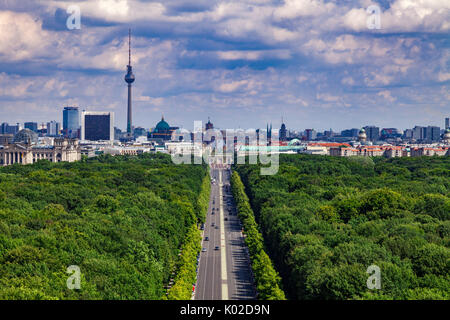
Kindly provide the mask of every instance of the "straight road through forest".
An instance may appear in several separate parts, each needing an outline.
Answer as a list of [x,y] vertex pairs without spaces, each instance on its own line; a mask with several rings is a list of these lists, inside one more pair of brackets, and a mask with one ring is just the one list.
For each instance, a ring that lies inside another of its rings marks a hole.
[[211,178],[212,182],[209,208],[204,228],[196,288],[194,298],[196,300],[232,300],[255,299],[256,294],[253,283],[248,251],[245,245],[240,222],[236,214],[236,210],[230,187],[230,170],[211,168]]

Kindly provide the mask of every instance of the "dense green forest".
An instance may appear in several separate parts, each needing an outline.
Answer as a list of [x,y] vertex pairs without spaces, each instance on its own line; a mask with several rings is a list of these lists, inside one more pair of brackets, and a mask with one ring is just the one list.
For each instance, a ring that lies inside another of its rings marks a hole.
[[[172,272],[184,264],[179,260],[191,255],[179,255],[182,246],[189,253],[185,239],[190,242],[197,222],[204,220],[205,195],[200,195],[208,171],[206,165],[174,165],[169,155],[147,154],[136,157],[120,156],[115,157],[105,156],[73,163],[52,163],[43,161],[27,166],[16,165],[0,168],[0,299],[160,299],[165,297],[166,291],[164,287],[169,281]],[[66,272],[69,265],[78,265],[81,272],[81,290],[68,290],[66,283],[69,276]]]
[[[279,173],[272,176],[261,176],[259,165],[236,165],[235,170],[240,174],[250,200],[268,252],[282,278],[288,299],[450,299],[450,157],[382,158],[337,157],[298,155],[281,155]],[[370,275],[366,272],[369,265],[377,265],[381,272],[381,289],[368,289],[366,283]]]

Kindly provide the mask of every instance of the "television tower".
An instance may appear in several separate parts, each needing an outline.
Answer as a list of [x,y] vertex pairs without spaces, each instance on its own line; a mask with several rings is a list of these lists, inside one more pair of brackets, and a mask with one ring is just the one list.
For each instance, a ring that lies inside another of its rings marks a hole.
[[132,84],[135,80],[135,76],[132,72],[131,59],[131,29],[129,29],[129,62],[127,66],[127,73],[125,77],[125,81],[128,85],[128,99],[127,120],[127,133],[132,136],[132,97],[131,99],[132,93]]

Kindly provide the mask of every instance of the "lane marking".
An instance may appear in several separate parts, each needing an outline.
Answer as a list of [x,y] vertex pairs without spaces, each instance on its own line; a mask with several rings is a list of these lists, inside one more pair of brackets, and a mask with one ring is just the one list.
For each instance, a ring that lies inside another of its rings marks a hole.
[[222,287],[222,300],[228,300],[228,293],[227,272],[227,266],[226,247],[225,236],[224,225],[222,193],[222,186],[223,188],[222,179],[222,170],[219,170],[219,203],[220,207],[219,211],[220,221],[220,232],[221,254],[221,265]]

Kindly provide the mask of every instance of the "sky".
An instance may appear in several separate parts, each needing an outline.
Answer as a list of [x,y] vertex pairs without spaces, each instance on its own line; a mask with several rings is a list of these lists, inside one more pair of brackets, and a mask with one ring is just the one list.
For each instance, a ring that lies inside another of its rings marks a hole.
[[[128,29],[132,28],[132,65],[136,80],[133,86],[133,125],[148,128],[154,127],[163,114],[169,125],[192,129],[195,120],[210,121],[218,128],[265,128],[268,122],[279,128],[282,118],[288,129],[303,130],[307,128],[340,130],[371,125],[404,129],[419,125],[444,126],[444,118],[450,116],[450,1],[438,0],[343,0],[339,1],[315,0],[166,0],[162,1],[120,0],[58,1],[54,0],[0,0],[0,122],[46,122],[52,120],[62,121],[62,111],[65,106],[78,106],[82,110],[115,112],[115,126],[126,130],[127,90],[124,78],[128,61]],[[69,29],[66,21],[75,22],[69,9],[74,4],[80,9],[80,29]],[[380,9],[379,28],[368,28],[377,21],[367,9],[374,5]]]

